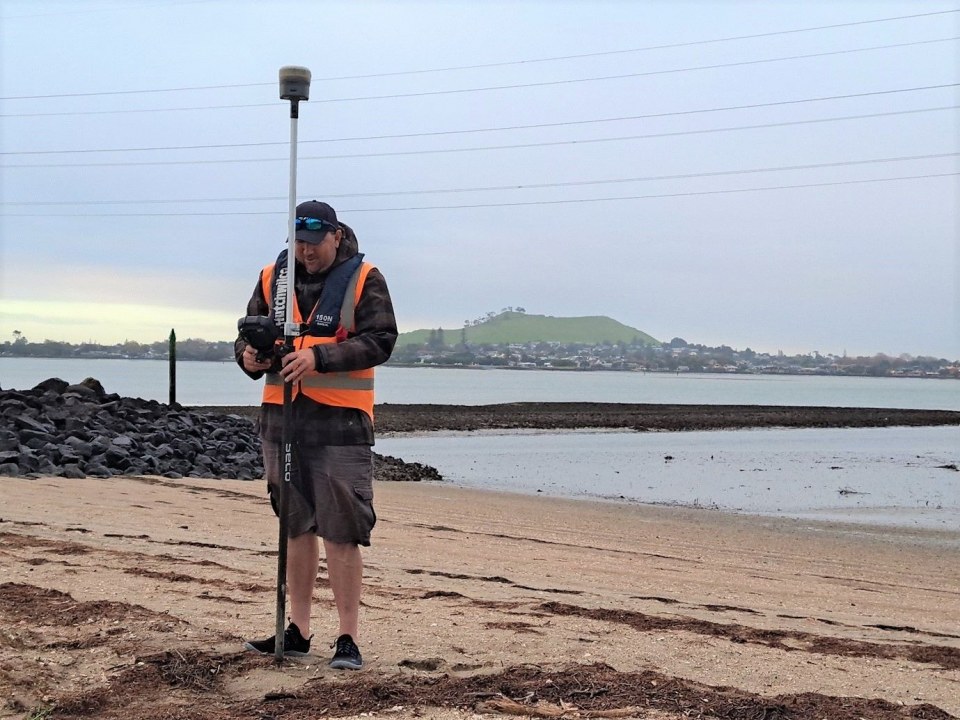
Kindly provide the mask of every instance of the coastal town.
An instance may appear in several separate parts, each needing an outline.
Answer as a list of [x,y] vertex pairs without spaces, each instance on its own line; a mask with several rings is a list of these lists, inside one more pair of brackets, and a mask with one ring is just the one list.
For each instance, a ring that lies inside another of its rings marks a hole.
[[499,345],[409,346],[398,348],[391,360],[393,364],[436,366],[489,366],[519,369],[632,371],[637,372],[768,374],[935,378],[960,379],[960,362],[930,357],[916,357],[905,354],[894,357],[883,354],[866,357],[826,354],[815,351],[808,354],[789,355],[779,352],[774,354],[747,349],[739,350],[727,346],[711,347],[676,338],[662,345],[615,343],[588,345],[540,342]]
[[[490,367],[523,370],[612,371],[664,373],[720,373],[928,378],[933,379],[960,379],[960,360],[903,354],[892,356],[881,353],[871,356],[824,353],[815,350],[804,354],[769,353],[726,346],[712,347],[675,338],[663,344],[611,342],[593,344],[546,342],[509,343],[445,343],[441,332],[432,334],[422,344],[399,344],[388,364],[397,366]],[[20,334],[11,341],[0,342],[0,357],[39,357],[167,360],[171,354],[168,340],[145,344],[132,341],[111,345],[92,343],[73,344],[55,341],[31,342]],[[191,339],[177,340],[175,349],[177,361],[233,361],[233,342]]]

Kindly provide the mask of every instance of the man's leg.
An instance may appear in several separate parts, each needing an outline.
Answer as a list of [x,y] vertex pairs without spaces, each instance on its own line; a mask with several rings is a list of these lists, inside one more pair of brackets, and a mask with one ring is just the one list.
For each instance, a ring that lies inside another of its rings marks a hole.
[[363,566],[360,548],[354,544],[335,543],[324,540],[329,580],[339,617],[339,635],[348,634],[356,641],[358,640],[359,608],[361,595]]
[[319,539],[311,531],[288,539],[287,572],[287,588],[290,605],[290,620],[296,624],[304,638],[309,638],[313,589],[315,585],[319,567]]

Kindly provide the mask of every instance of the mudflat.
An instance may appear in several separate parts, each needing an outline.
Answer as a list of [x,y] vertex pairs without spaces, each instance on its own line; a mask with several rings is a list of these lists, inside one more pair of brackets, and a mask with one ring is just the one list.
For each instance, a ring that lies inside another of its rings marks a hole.
[[[375,406],[377,432],[465,431],[487,429],[518,429],[525,428],[548,429],[615,428],[643,431],[654,430],[681,431],[770,427],[815,428],[960,425],[960,411],[911,409],[801,406],[722,405],[660,404],[568,402],[519,402],[487,405],[382,404]],[[248,406],[199,406],[191,409],[208,412],[231,413],[255,417],[260,408]]]
[[260,481],[120,477],[76,480],[0,478],[0,717],[229,719],[240,718],[391,717],[469,718],[502,716],[775,719],[948,718],[960,716],[960,560],[956,532],[895,530],[732,515],[712,511],[589,502],[468,490],[437,483],[376,483],[377,524],[372,547],[364,550],[366,572],[360,644],[367,667],[354,673],[327,668],[337,625],[323,562],[317,585],[311,656],[282,663],[240,650],[244,639],[272,635],[275,619],[276,523]]

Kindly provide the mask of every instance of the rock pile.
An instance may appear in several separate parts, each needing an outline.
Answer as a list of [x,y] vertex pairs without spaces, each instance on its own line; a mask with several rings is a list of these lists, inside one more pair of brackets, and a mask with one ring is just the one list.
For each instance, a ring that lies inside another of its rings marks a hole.
[[406,462],[401,459],[386,455],[381,455],[374,453],[375,462],[374,479],[382,481],[443,481],[443,477],[437,469],[431,466],[415,462]]
[[[0,475],[37,477],[47,475],[75,478],[121,475],[151,475],[171,478],[190,477],[252,479],[264,477],[259,436],[252,420],[237,414],[193,411],[152,401],[106,393],[100,382],[90,377],[75,386],[53,377],[26,391],[0,389]],[[377,455],[376,480],[442,480],[434,468]]]

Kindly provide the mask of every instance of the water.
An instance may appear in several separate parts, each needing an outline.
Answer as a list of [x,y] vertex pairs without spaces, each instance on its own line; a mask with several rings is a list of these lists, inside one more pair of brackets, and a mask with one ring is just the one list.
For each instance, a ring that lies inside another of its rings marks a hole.
[[[88,377],[97,378],[108,392],[167,403],[169,396],[169,363],[163,360],[25,358],[2,357],[0,361],[0,388],[29,389],[46,378],[57,377],[71,383],[77,383]],[[177,380],[177,401],[185,405],[259,405],[263,385],[248,379],[233,362],[178,362],[176,366]]]
[[[866,378],[814,376],[637,373],[479,369],[403,368],[382,367],[377,372],[377,403],[418,403],[475,405],[527,401],[780,405],[960,410],[960,381],[911,378]],[[26,389],[49,377],[59,377],[73,383],[92,376],[100,380],[108,392],[166,402],[168,398],[168,362],[147,360],[16,358],[4,357],[0,359],[0,387]],[[259,405],[262,383],[249,380],[233,362],[178,362],[177,367],[177,400],[184,405]]]
[[[896,526],[960,530],[960,473],[935,466],[960,463],[960,427],[761,430],[667,433],[579,432],[452,433],[378,438],[377,451],[432,465],[451,481],[472,487],[626,502],[675,504],[763,514]],[[960,381],[906,378],[666,374],[385,367],[378,370],[377,398],[380,403],[480,404],[552,401],[877,407],[960,410]],[[52,376],[76,383],[89,376],[100,380],[108,392],[167,402],[168,364],[164,361],[134,360],[0,358],[0,387],[26,389]],[[259,405],[261,383],[250,380],[231,362],[179,362],[177,400],[184,405]]]
[[379,452],[433,465],[451,482],[467,487],[578,498],[689,506],[766,515],[960,531],[960,472],[940,466],[960,464],[960,427],[840,429],[769,429],[729,431],[637,433],[611,432],[457,433],[381,436],[376,444]]

